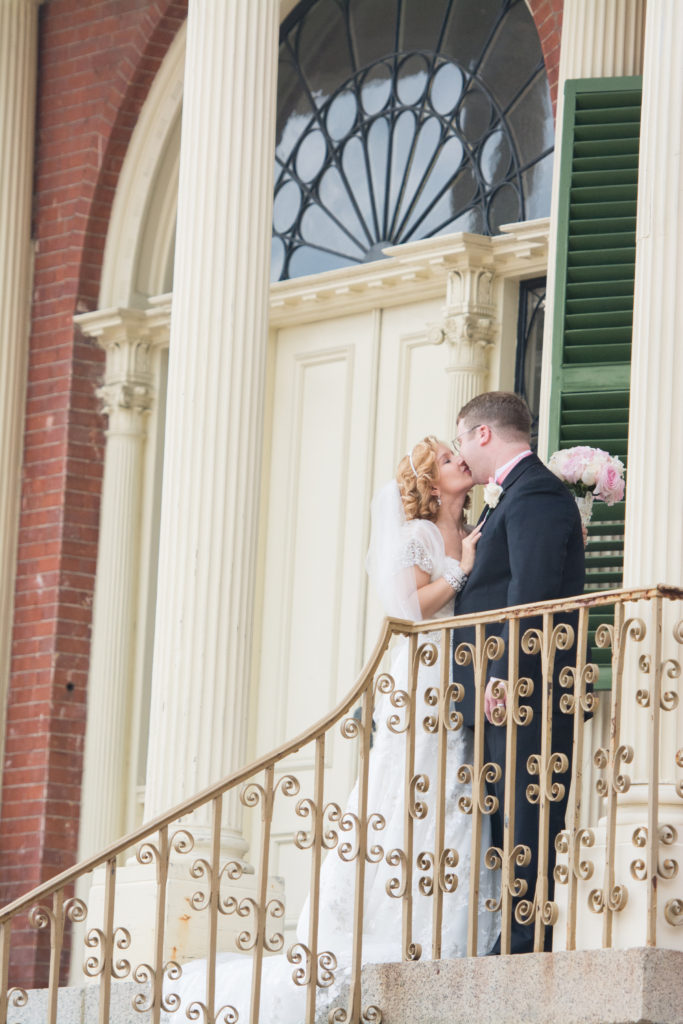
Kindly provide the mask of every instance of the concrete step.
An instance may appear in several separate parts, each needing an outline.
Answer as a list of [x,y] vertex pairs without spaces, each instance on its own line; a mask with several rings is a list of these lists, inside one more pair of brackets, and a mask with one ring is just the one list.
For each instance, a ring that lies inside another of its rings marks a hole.
[[[635,948],[626,950],[594,950],[392,964],[368,965],[363,969],[362,1004],[364,1013],[374,1004],[381,1012],[381,1018],[369,1016],[365,1019],[380,1024],[683,1024],[683,952],[653,948]],[[90,985],[59,990],[58,1024],[98,1024],[98,986]],[[133,997],[141,992],[140,984],[116,981],[112,985],[111,1024],[147,1024],[150,1016],[132,1008]],[[47,990],[33,990],[26,1005],[9,1010],[8,1024],[44,1024],[47,1020]],[[327,1012],[319,1013],[320,1024],[327,1020]]]

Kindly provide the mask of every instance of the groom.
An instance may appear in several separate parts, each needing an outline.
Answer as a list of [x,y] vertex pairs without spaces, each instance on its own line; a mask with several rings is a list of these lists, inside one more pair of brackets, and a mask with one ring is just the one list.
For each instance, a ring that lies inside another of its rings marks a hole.
[[[569,491],[530,450],[530,414],[524,401],[512,393],[492,392],[479,395],[466,404],[459,412],[455,448],[472,473],[474,483],[496,482],[499,495],[483,513],[484,523],[473,569],[463,590],[456,596],[454,614],[461,615],[581,594],[584,584],[584,546],[579,512]],[[516,876],[527,880],[526,899],[534,899],[538,857],[538,804],[530,804],[526,796],[527,786],[540,780],[526,771],[529,755],[540,753],[543,685],[540,655],[528,655],[519,650],[519,675],[533,679],[534,694],[525,701],[534,709],[531,723],[517,728],[514,844],[522,843],[531,848],[531,862],[525,867],[516,867]],[[569,771],[553,778],[565,784],[564,799],[550,804],[549,855],[549,899],[553,894],[552,871],[555,861],[554,839],[564,823],[571,771],[572,717],[559,712],[560,689],[558,679],[561,667],[575,663],[575,648],[556,654],[553,678],[553,712],[552,751],[566,753],[570,763]],[[493,842],[502,849],[503,841],[506,727],[485,723],[485,759],[501,765],[502,778],[491,787],[500,804],[492,819]],[[453,677],[466,687],[462,708],[465,724],[474,726],[475,695],[472,669],[455,665]],[[511,953],[533,951],[534,924],[518,924],[512,912]],[[506,643],[503,659],[490,665],[487,676],[507,676],[507,624],[495,623],[487,626],[487,635],[500,634]],[[454,631],[454,649],[464,641],[474,643],[474,627]],[[541,625],[540,617],[520,622],[520,638],[528,627]],[[546,945],[550,949],[550,929],[546,930]],[[492,952],[500,952],[499,942]]]

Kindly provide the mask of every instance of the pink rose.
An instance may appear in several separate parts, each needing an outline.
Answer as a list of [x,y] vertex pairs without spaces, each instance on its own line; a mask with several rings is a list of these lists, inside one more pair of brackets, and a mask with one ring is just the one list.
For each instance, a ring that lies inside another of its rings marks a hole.
[[600,499],[610,506],[624,498],[625,484],[620,469],[611,462],[605,462],[600,468],[597,477],[595,491],[594,490],[595,497]]
[[562,461],[562,475],[567,482],[573,484],[580,480],[584,470],[585,460],[583,453],[579,448],[571,449],[566,452]]

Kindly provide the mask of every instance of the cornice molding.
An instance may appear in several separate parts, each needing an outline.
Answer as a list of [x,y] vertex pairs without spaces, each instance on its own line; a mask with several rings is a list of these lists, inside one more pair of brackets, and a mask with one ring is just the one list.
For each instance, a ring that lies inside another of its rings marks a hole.
[[374,262],[273,284],[270,291],[270,325],[275,328],[376,309],[378,292],[382,292],[382,306],[403,304],[444,295],[449,273],[458,269],[487,268],[498,278],[521,279],[544,273],[547,266],[549,220],[545,218],[503,226],[499,235],[493,237],[462,233],[414,242],[385,249],[386,259]]
[[[493,237],[462,233],[414,242],[386,249],[387,259],[272,284],[270,288],[270,327],[277,328],[336,317],[433,298],[447,297],[454,271],[486,270],[498,279],[518,280],[544,274],[547,268],[549,220],[545,218],[503,226],[499,235]],[[108,339],[135,331],[143,333],[152,347],[167,347],[169,343],[172,293],[150,298],[147,310],[116,307],[78,315],[74,319],[82,332],[106,348]]]

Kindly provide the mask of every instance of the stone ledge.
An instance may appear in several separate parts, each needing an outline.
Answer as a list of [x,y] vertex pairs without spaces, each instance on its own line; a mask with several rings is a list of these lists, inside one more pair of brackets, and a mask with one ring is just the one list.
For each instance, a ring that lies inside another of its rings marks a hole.
[[591,950],[401,964],[369,965],[363,971],[363,1007],[373,1004],[381,1008],[383,1024],[683,1024],[683,952],[653,948],[638,948],[623,950]]
[[[596,950],[410,963],[368,965],[363,969],[362,1008],[375,1004],[382,1010],[382,1024],[683,1024],[683,952],[652,948],[636,948],[625,950]],[[59,990],[58,1024],[94,1024],[98,1019],[98,986],[89,985]],[[147,1024],[151,1015],[133,1010],[132,998],[146,988],[129,981],[112,983],[111,1024]],[[27,1006],[9,1010],[8,1024],[46,1024],[47,991],[30,991]],[[316,1015],[321,1024],[327,1023],[327,1009]],[[344,991],[334,1005],[344,1005],[348,994]]]

